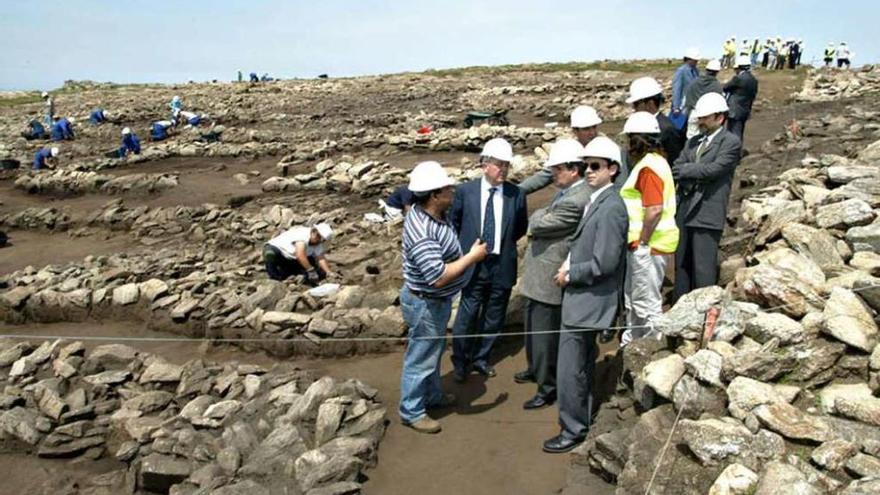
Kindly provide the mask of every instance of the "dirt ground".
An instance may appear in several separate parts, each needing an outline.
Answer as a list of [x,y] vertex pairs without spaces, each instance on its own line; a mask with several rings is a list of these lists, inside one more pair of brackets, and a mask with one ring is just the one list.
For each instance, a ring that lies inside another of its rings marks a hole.
[[[378,388],[388,408],[389,428],[380,446],[378,467],[367,472],[366,494],[543,494],[558,493],[564,485],[569,456],[543,454],[540,443],[558,432],[555,407],[527,413],[521,406],[535,392],[532,385],[515,385],[512,375],[524,367],[525,359],[518,336],[507,338],[497,365],[498,376],[488,380],[473,375],[465,385],[452,382],[448,353],[443,358],[444,383],[460,400],[456,407],[436,413],[445,430],[437,436],[421,435],[401,426],[396,414],[402,352],[329,360],[302,360],[297,364],[339,377],[356,377]],[[277,158],[252,161],[232,159],[178,158],[111,170],[111,175],[139,172],[179,174],[180,186],[157,194],[111,196],[95,194],[70,197],[31,195],[13,188],[11,180],[0,180],[0,214],[15,212],[27,207],[48,206],[63,208],[74,218],[81,218],[120,196],[127,205],[167,206],[209,203],[227,204],[237,196],[260,195],[260,182],[273,174]],[[11,246],[0,250],[0,276],[30,265],[35,267],[78,260],[85,256],[121,252],[135,254],[145,247],[125,233],[103,233],[76,238],[64,232],[10,231]],[[786,98],[799,87],[804,74],[758,72],[762,92],[753,117],[746,127],[746,149],[754,150],[783,130],[782,126],[803,111],[822,111],[826,107],[786,104]],[[0,493],[22,493],[40,487],[46,477],[74,477],[113,467],[109,465],[45,460],[0,451],[0,465],[12,466],[0,487]],[[45,325],[0,326],[0,334],[21,333],[70,336],[88,335],[123,336],[167,336],[146,331],[140,323],[111,322]],[[200,354],[211,360],[235,360],[271,364],[275,359],[259,353],[248,353],[229,347],[207,348],[202,343],[137,343],[129,345],[181,362]],[[375,155],[397,166],[412,166],[420,160],[434,159],[456,167],[468,153],[392,153],[376,149]],[[739,169],[738,177],[775,177],[780,172],[748,166]],[[554,193],[547,189],[529,198],[531,209],[547,203]],[[592,494],[612,493],[614,488],[598,478],[593,479]],[[375,200],[349,196],[340,199],[367,210]],[[236,173],[260,172],[244,187],[231,177]],[[272,203],[273,195],[261,195],[257,201],[242,204],[244,209]],[[514,124],[541,124],[532,117],[511,115]],[[622,122],[608,122],[602,129],[607,133],[619,132]],[[756,186],[746,186],[734,195],[737,200]],[[788,167],[797,163],[793,157],[776,167]]]

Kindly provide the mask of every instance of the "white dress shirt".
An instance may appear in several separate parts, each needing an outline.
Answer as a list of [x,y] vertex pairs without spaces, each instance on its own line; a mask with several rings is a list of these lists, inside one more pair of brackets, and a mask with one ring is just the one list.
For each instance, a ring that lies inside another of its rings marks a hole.
[[493,198],[493,205],[495,225],[495,232],[493,249],[490,254],[500,254],[503,205],[503,183],[497,186],[492,186],[484,177],[481,178],[480,201],[480,228],[481,238],[485,218],[486,204],[490,194],[489,189],[495,187],[496,189]]

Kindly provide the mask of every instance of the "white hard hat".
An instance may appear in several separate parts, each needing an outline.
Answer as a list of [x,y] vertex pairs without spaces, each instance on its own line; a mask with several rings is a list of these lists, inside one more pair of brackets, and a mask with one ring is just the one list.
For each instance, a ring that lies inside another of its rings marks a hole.
[[58,147],[53,147],[50,149],[50,153],[52,157],[56,157],[59,155],[60,151]]
[[731,39],[736,39],[736,35],[731,35]]
[[686,50],[685,54],[685,58],[696,60],[700,59],[700,53],[698,49],[694,47],[691,47]]
[[632,113],[629,117],[628,117],[624,125],[623,132],[627,134],[641,133],[650,134],[660,134],[660,129],[657,119],[653,114],[643,111]]
[[44,98],[48,97],[49,96],[48,92],[44,91],[41,93],[41,97]]
[[76,122],[76,118],[74,117],[69,117],[68,120],[70,124],[74,124]]
[[441,164],[435,161],[426,161],[420,163],[414,168],[410,174],[410,181],[407,189],[415,193],[431,191],[452,185],[456,182],[447,175]]
[[741,56],[737,56],[735,64],[737,68],[745,67],[749,67],[751,64],[750,58],[748,56],[744,56],[740,55]]
[[828,46],[833,46],[834,44],[834,42],[830,42],[829,41]]
[[131,133],[131,129],[128,127],[126,127],[122,129],[122,135],[126,135]]
[[621,154],[620,147],[612,140],[605,136],[597,136],[584,147],[584,157],[593,157],[604,158],[619,164],[621,163]]
[[181,100],[180,96],[175,95],[174,97],[173,95],[172,101],[177,102]]
[[105,110],[102,109],[102,116],[105,118],[109,118],[110,114],[110,113]]
[[584,128],[593,127],[602,123],[602,120],[594,108],[586,105],[581,105],[574,109],[571,114],[571,128]]
[[333,231],[329,224],[322,222],[322,223],[315,224],[313,228],[318,231],[319,234],[324,241],[330,240],[333,235]]
[[546,169],[568,163],[577,162],[581,162],[584,152],[584,147],[576,139],[564,138],[557,141],[553,144],[550,150],[549,156],[544,165]]
[[495,138],[486,142],[481,152],[480,156],[494,158],[501,161],[507,162],[511,162],[513,158],[512,148],[509,142],[502,138]]
[[662,93],[662,87],[656,79],[647,76],[635,79],[631,84],[629,90],[629,96],[626,101],[626,103],[633,103],[645,99],[650,98]]
[[717,59],[711,59],[705,66],[706,70],[710,71],[719,72],[721,69],[721,65],[719,60]]
[[725,99],[721,94],[712,92],[700,97],[696,103],[692,114],[697,118],[703,117],[714,114],[727,112],[729,108]]

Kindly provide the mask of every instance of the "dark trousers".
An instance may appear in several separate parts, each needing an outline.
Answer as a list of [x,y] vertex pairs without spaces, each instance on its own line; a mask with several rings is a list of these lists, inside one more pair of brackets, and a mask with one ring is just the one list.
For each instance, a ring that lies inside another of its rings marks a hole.
[[[274,280],[284,280],[290,277],[298,275],[306,275],[307,271],[296,259],[292,260],[285,257],[280,250],[268,244],[264,246],[263,255],[266,270],[269,277]],[[326,274],[317,263],[315,256],[308,256],[308,261],[315,269],[318,274],[320,280],[326,279]]]
[[684,226],[680,226],[680,240],[676,255],[675,287],[674,296],[675,300],[695,289],[715,285],[718,277],[718,266],[719,246],[722,230],[717,230]]
[[[577,331],[569,332],[563,331],[559,338],[557,369],[559,420],[562,436],[567,439],[578,440],[585,438],[590,427],[594,385],[595,365],[598,354],[595,331]],[[562,330],[573,330],[567,326]]]
[[744,129],[746,121],[739,119],[726,119],[726,126],[727,130],[733,133],[739,137],[742,143],[744,136]]
[[[559,342],[559,335],[558,331],[561,327],[561,306],[548,304],[526,298],[525,314],[526,346],[529,369],[535,377],[537,388],[536,394],[546,398],[555,397],[557,393],[556,386],[556,376]],[[532,333],[535,332],[547,332],[551,330],[555,333]]]
[[[504,326],[507,307],[511,289],[498,284],[499,258],[491,255],[475,267],[472,278],[462,291],[458,309],[453,327],[453,343],[452,362],[458,372],[463,373],[473,364],[488,364],[492,347]],[[493,334],[487,337],[462,338],[465,335],[476,334]]]
[[765,52],[763,55],[761,64],[763,68],[767,68],[769,60],[769,52]]

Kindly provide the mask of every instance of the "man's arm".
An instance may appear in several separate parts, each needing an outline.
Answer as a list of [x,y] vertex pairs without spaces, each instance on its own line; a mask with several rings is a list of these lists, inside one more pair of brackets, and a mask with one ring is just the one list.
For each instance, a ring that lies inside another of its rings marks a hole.
[[739,80],[738,76],[733,76],[728,82],[723,85],[723,91],[727,93],[731,93],[735,89],[739,87]]
[[649,241],[660,220],[663,209],[663,205],[657,205],[645,207],[645,215],[644,215],[642,231],[639,240],[640,244],[648,244]]
[[551,184],[553,180],[552,174],[549,170],[543,169],[522,181],[518,186],[525,194],[530,194],[539,190]]
[[305,242],[298,241],[294,243],[296,259],[304,269],[308,271],[314,269],[314,268],[309,261],[306,253]]
[[544,214],[533,215],[529,228],[530,234],[535,237],[548,237],[548,238],[565,236],[574,232],[583,214],[583,205],[573,201],[569,201],[561,200],[551,212],[545,209],[539,211]]
[[605,214],[598,216],[596,240],[591,260],[578,263],[572,263],[569,270],[569,284],[573,286],[590,286],[598,279],[608,276],[620,269],[619,264],[625,250],[628,221],[624,208],[613,208]]
[[741,157],[741,144],[736,136],[728,135],[724,143],[719,144],[721,147],[715,160],[711,162],[699,163],[679,163],[680,159],[676,161],[676,176],[681,179],[694,180],[713,180],[724,175],[733,173],[740,161]]
[[672,106],[673,110],[680,110],[682,101],[683,95],[686,88],[684,88],[684,73],[680,69],[675,72],[673,79],[672,86]]
[[514,240],[518,240],[524,236],[528,231],[529,223],[527,201],[525,193],[521,193],[516,199],[514,225]]
[[317,262],[319,266],[324,272],[325,274],[329,276],[331,272],[331,270],[328,262],[323,254],[322,254],[318,256],[317,257]]

